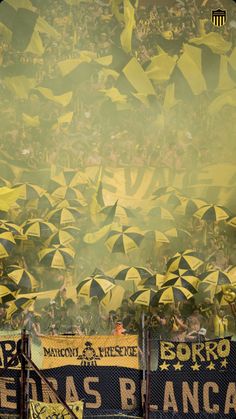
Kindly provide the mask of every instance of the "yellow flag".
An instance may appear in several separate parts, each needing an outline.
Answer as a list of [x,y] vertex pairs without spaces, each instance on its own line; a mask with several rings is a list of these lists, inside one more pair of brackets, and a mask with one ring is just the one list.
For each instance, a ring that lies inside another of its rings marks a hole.
[[151,79],[156,81],[161,82],[168,80],[173,70],[175,65],[176,65],[177,57],[173,57],[166,53],[165,53],[158,55],[151,58],[151,62],[149,66],[147,67],[146,72],[147,76]]
[[189,42],[194,44],[197,45],[205,45],[211,49],[213,53],[219,54],[223,54],[227,53],[230,49],[232,45],[232,43],[224,39],[223,36],[216,32],[211,32],[207,34],[202,36],[203,37],[198,37],[190,39]]
[[202,72],[201,67],[201,49],[191,46],[187,44],[184,44],[184,51],[177,63],[178,68],[180,69],[183,75],[187,81],[194,95],[198,95],[203,92],[207,90],[206,85],[205,79]]
[[223,55],[221,55],[220,60],[219,83],[217,87],[217,90],[229,90],[234,88],[235,86],[235,82],[231,79],[230,74],[228,69],[229,59],[227,56]]
[[58,118],[58,124],[61,125],[66,123],[70,124],[73,118],[73,112],[68,112]]
[[123,50],[128,53],[131,52],[132,46],[132,36],[133,30],[135,27],[135,10],[129,0],[124,0],[124,19],[125,27],[121,34],[120,39]]
[[229,58],[229,64],[234,68],[232,69],[236,70],[236,48],[235,46]]
[[175,84],[173,83],[171,84],[169,84],[165,90],[165,95],[164,102],[163,106],[165,110],[169,110],[170,109],[174,106],[180,101],[175,98]]
[[28,95],[30,90],[35,87],[37,83],[35,79],[30,79],[24,76],[25,75],[19,75],[21,76],[7,77],[4,79],[4,83],[7,87],[14,94],[19,98],[22,99],[28,99]]
[[147,75],[140,64],[139,63],[136,58],[133,57],[125,67],[123,70],[122,70],[130,84],[135,88],[138,93],[141,93],[145,95],[155,95],[156,93]]
[[106,89],[100,89],[100,92],[104,93],[106,97],[108,97],[110,98],[112,102],[116,102],[123,103],[127,101],[127,97],[126,95],[122,95],[117,88],[113,87],[114,88]]
[[44,54],[45,48],[44,48],[42,40],[39,33],[35,29],[34,32],[32,34],[30,42],[25,51],[26,52],[30,52],[36,55],[41,56]]
[[71,102],[72,96],[72,92],[68,92],[61,95],[54,95],[51,89],[39,86],[34,89],[38,91],[43,95],[43,96],[50,100],[59,104],[60,104],[65,107]]
[[213,115],[220,111],[226,105],[228,105],[236,107],[236,89],[232,89],[234,90],[228,91],[214,99],[209,106],[208,110],[209,114]]
[[57,64],[59,69],[62,76],[65,76],[70,73],[76,68],[83,62],[91,62],[92,58],[85,54],[81,54],[80,58],[72,59],[65,60],[60,62]]
[[120,23],[124,22],[124,15],[119,11],[119,7],[123,0],[112,0],[112,12],[113,14]]
[[83,237],[83,241],[88,244],[93,244],[106,237],[111,228],[111,224],[109,224],[102,227],[98,230],[92,233],[88,233]]
[[23,113],[22,114],[22,119],[25,125],[27,125],[33,127],[38,127],[40,124],[39,116],[38,115],[34,117],[31,116],[27,114]]
[[16,189],[12,189],[5,187],[1,187],[0,190],[0,210],[4,211],[8,211],[11,206],[12,205],[16,202],[20,195],[20,191]]
[[[69,412],[62,405],[58,403],[47,403],[31,400],[30,401],[30,414],[31,418],[38,419],[58,418],[63,419],[69,419],[71,416]],[[68,403],[68,405],[73,412],[77,418],[82,419],[83,417],[83,401],[76,401],[78,402]]]

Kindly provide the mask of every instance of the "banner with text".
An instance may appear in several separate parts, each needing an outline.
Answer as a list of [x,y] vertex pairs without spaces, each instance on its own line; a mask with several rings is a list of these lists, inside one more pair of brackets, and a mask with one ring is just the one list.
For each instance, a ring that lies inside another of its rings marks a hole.
[[132,336],[130,336],[47,336],[41,336],[41,341],[43,353],[43,358],[41,368],[46,369],[69,365],[82,366],[111,366],[125,367],[137,369],[139,368],[138,346],[138,336]]

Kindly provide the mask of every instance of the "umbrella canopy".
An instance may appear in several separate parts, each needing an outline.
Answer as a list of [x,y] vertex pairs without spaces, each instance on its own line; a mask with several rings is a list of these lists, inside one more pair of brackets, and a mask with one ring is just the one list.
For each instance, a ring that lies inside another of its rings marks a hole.
[[168,260],[167,265],[167,269],[169,272],[173,272],[177,270],[178,269],[195,270],[197,269],[204,263],[197,252],[193,250],[184,250],[186,251],[180,253],[178,252],[171,258]]
[[10,303],[8,309],[7,307],[6,313],[7,319],[10,319],[14,313],[23,311],[31,306],[32,306],[35,301],[36,297],[32,299],[24,297],[20,297]]
[[152,272],[146,268],[142,267],[132,266],[120,265],[120,266],[116,268],[109,272],[109,273],[115,280],[119,280],[123,281],[132,280],[140,282],[141,280],[149,278],[152,274]]
[[8,277],[12,279],[18,286],[20,288],[24,288],[31,291],[35,290],[39,286],[38,282],[32,274],[20,266],[14,265],[7,267],[7,273]]
[[222,286],[227,285],[236,286],[236,278],[233,277],[230,273],[231,272],[226,272],[219,270],[213,270],[205,272],[198,276],[203,283],[208,284],[208,289],[214,291],[214,295],[221,291],[222,287]]
[[175,304],[181,301],[187,300],[191,298],[193,295],[190,291],[185,288],[181,287],[173,286],[167,286],[169,287],[164,287],[162,288],[156,293],[151,302],[152,305],[155,305],[159,303],[168,304]]
[[111,253],[116,253],[118,252],[126,254],[138,248],[140,244],[144,237],[142,233],[139,229],[135,227],[125,226],[118,226],[113,228],[112,228],[108,235],[108,237],[105,242],[107,247]]
[[96,277],[89,277],[84,280],[80,283],[79,284],[76,289],[79,296],[89,298],[96,297],[100,300],[102,300],[108,292],[112,290],[115,286],[111,281],[98,277],[94,276]]
[[230,214],[228,210],[224,207],[219,205],[205,205],[196,211],[193,215],[195,217],[202,220],[214,222],[217,222],[228,219]]
[[137,291],[133,294],[131,295],[130,299],[133,303],[142,305],[149,306],[151,301],[156,293],[157,292],[151,289],[143,289]]
[[197,292],[199,284],[199,280],[196,276],[194,272],[195,271],[187,270],[182,270],[180,269],[173,272],[167,272],[163,286],[173,286],[173,285],[182,287],[187,289],[188,290],[193,294]]
[[65,169],[57,175],[51,178],[50,185],[50,186],[53,190],[59,186],[66,186],[75,187],[81,185],[86,185],[89,183],[89,179],[87,175],[85,173],[75,169]]
[[54,207],[56,203],[55,199],[47,192],[46,192],[38,199],[37,199],[36,203],[36,207],[41,210],[49,209]]
[[140,284],[146,287],[155,287],[159,288],[163,285],[165,277],[163,274],[161,274],[157,273],[153,275],[148,277],[148,278],[142,280]]
[[31,237],[44,238],[49,236],[56,231],[56,227],[53,224],[42,219],[31,219],[26,221],[23,225],[23,233],[26,235]]
[[56,199],[67,200],[78,200],[82,203],[86,204],[85,198],[84,198],[82,194],[79,190],[69,186],[61,186],[54,190],[53,194],[52,192],[52,197]]
[[160,203],[167,206],[175,207],[179,205],[180,205],[182,197],[175,192],[171,192],[163,195],[158,198],[157,198]]
[[66,247],[59,245],[54,245],[54,246],[50,248],[46,248],[42,250],[38,253],[39,259],[40,262],[46,266],[52,268],[65,270],[69,266],[73,264],[73,262],[75,254],[74,250],[72,248]]
[[0,230],[3,226],[4,227],[9,231],[15,236],[17,236],[22,235],[23,231],[22,232],[22,227],[10,221],[4,220],[0,220]]
[[151,217],[159,218],[157,219],[163,220],[174,221],[174,218],[170,212],[165,208],[158,206],[154,207],[148,212],[148,214]]
[[63,231],[65,231],[72,235],[75,239],[78,239],[80,232],[80,228],[73,226],[65,226],[64,228],[63,226]]
[[182,198],[181,201],[180,205],[177,206],[175,210],[177,214],[190,217],[191,216],[200,208],[207,205],[208,204],[204,201],[200,199],[194,198],[190,199],[188,198]]
[[159,198],[164,195],[171,193],[177,193],[178,191],[177,189],[171,186],[167,186],[165,187],[159,187],[155,192],[154,190],[153,195],[155,198]]
[[158,230],[150,230],[145,233],[145,237],[151,239],[156,243],[168,243],[170,242],[167,236],[162,232]]
[[19,198],[21,199],[28,200],[35,199],[39,198],[44,195],[45,191],[45,190],[37,185],[32,184],[28,183],[21,183],[13,186],[13,188],[15,188],[19,189],[20,194]]
[[76,222],[77,220],[81,215],[80,211],[77,208],[73,207],[69,207],[67,208],[57,208],[53,210],[48,213],[47,218],[50,222],[62,225],[65,224],[71,224]]
[[18,288],[16,284],[12,283],[12,284],[5,285],[5,284],[0,285],[0,304],[4,304],[9,302],[15,300],[18,290]]
[[59,230],[49,237],[49,238],[46,243],[46,244],[50,246],[53,245],[61,245],[66,246],[71,244],[75,239],[72,234],[63,229],[59,229]]
[[165,231],[166,236],[171,238],[188,239],[192,237],[191,233],[190,233],[186,230],[181,229],[173,227]]
[[134,218],[135,216],[134,212],[130,209],[123,206],[118,205],[114,206],[115,205],[111,205],[103,207],[99,213],[100,214],[104,215],[104,220],[108,218],[106,217],[109,217],[113,210],[114,209],[115,209],[115,213],[114,216],[118,218],[119,218],[119,222],[124,224],[128,224],[130,219]]
[[3,231],[5,232],[0,232],[0,259],[8,257],[11,253],[16,243],[12,234],[10,231]]
[[231,217],[227,220],[227,224],[235,228],[236,228],[236,216],[232,216],[234,217]]
[[11,183],[6,179],[0,176],[0,187],[9,187],[9,188],[11,187]]
[[76,209],[80,208],[80,210],[81,210],[88,205],[87,204],[84,200],[81,201],[77,199],[67,200],[65,199],[56,204],[56,208],[64,208],[75,207]]

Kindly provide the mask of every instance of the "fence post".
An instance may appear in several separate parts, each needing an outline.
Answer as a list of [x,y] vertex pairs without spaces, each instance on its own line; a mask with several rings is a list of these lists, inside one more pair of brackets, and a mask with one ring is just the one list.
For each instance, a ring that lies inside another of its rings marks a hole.
[[150,339],[151,341],[150,334],[150,329],[151,328],[147,327],[146,332],[146,389],[145,408],[145,419],[149,419],[150,417],[150,377],[151,359],[151,350],[150,343],[151,345]]
[[28,414],[27,393],[27,363],[23,355],[24,354],[28,355],[29,341],[29,337],[25,330],[22,330],[21,339],[21,347],[19,356],[21,364],[21,371],[20,392],[20,419],[26,419],[28,418]]

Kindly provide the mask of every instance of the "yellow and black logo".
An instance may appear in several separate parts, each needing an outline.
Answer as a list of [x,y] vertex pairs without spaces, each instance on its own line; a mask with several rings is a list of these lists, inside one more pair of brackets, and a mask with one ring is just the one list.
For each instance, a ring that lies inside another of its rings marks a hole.
[[223,26],[226,23],[227,19],[227,11],[225,10],[218,9],[216,10],[212,10],[211,21],[212,22],[214,26],[219,27]]

